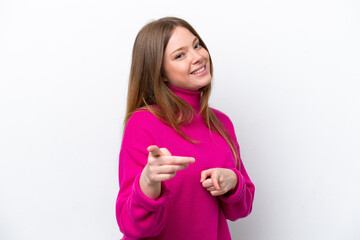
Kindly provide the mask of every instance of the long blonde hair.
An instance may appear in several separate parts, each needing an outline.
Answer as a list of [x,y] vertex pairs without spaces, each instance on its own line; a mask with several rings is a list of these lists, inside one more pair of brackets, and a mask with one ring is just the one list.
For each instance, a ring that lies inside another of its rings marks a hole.
[[[172,92],[169,88],[163,81],[164,73],[162,68],[164,52],[168,42],[175,27],[179,26],[184,27],[197,37],[201,46],[209,52],[205,44],[199,35],[191,25],[182,19],[173,17],[165,17],[149,23],[140,30],[134,42],[128,89],[127,104],[126,114],[124,122],[124,127],[133,113],[140,109],[146,109],[152,113],[163,122],[172,127],[185,139],[192,142],[196,142],[185,135],[180,129],[180,125],[190,122],[194,116],[194,112],[191,106],[185,101]],[[214,131],[223,137],[230,147],[236,161],[237,168],[240,169],[240,161],[239,152],[234,141],[227,130],[208,105],[211,89],[211,82],[202,88],[200,113],[208,128]],[[213,74],[213,66],[211,58],[209,53],[210,69],[211,76]]]

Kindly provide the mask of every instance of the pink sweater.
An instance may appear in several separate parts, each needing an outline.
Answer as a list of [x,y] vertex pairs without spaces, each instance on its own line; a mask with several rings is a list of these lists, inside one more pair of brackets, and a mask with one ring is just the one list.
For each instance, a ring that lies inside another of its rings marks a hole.
[[[133,239],[180,240],[226,240],[231,239],[226,219],[233,221],[246,216],[251,213],[255,187],[249,178],[243,165],[241,165],[241,171],[235,168],[235,162],[230,148],[224,139],[219,135],[209,130],[200,116],[196,115],[191,123],[182,127],[185,133],[192,139],[200,141],[199,143],[192,143],[185,140],[170,127],[166,125],[148,111],[137,111],[130,118],[125,129],[119,159],[119,177],[120,189],[116,203],[116,213],[117,221],[121,231],[124,235],[123,239],[129,240]],[[196,161],[187,168],[178,172],[174,178],[167,181],[162,182],[162,192],[160,197],[155,200],[149,198],[142,193],[139,184],[139,178],[144,167],[147,163],[148,153],[146,148],[150,145],[156,145],[160,148],[167,148],[172,155],[194,157]],[[231,169],[237,174],[239,181],[236,191],[228,197],[223,196],[215,197],[203,188],[200,182],[200,173],[204,170],[218,167]],[[195,112],[199,112],[201,91],[189,91],[170,86],[173,92],[186,101],[194,108]],[[238,147],[233,125],[229,118],[219,111],[211,109],[227,129]]]

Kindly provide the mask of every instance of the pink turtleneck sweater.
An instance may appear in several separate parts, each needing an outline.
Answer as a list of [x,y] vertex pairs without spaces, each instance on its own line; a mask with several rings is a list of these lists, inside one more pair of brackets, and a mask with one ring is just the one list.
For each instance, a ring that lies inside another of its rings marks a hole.
[[[207,128],[200,115],[196,115],[191,123],[181,127],[184,132],[192,139],[200,141],[196,143],[192,143],[185,140],[172,128],[166,125],[148,111],[142,110],[134,113],[130,118],[125,129],[119,159],[119,178],[120,188],[116,203],[116,214],[118,225],[126,240],[140,239],[173,240],[227,240],[231,238],[226,219],[233,221],[246,216],[251,212],[255,189],[242,163],[240,172],[235,166],[235,161],[230,148],[226,142],[221,136]],[[149,198],[142,193],[139,184],[140,175],[147,162],[148,157],[147,146],[156,145],[160,148],[167,148],[172,155],[194,157],[196,161],[187,168],[178,172],[174,178],[163,182],[161,196],[156,200]],[[239,182],[236,190],[232,195],[215,197],[202,187],[200,180],[202,171],[211,168],[226,168],[231,169],[237,174]],[[191,105],[197,114],[199,112],[201,91],[190,91],[177,88],[169,85],[172,91]],[[238,147],[233,125],[229,118],[218,110],[211,109],[227,129]]]

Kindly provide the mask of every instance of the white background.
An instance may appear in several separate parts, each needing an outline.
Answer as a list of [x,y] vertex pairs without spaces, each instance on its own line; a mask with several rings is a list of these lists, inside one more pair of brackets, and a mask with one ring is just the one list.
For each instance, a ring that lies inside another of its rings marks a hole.
[[152,19],[168,16],[177,16],[189,21],[197,30],[209,47],[214,63],[214,85],[210,105],[229,115],[235,126],[243,160],[256,189],[253,213],[249,217],[230,224],[233,239],[260,240],[318,240],[360,239],[360,160],[360,106],[359,87],[360,71],[360,2],[355,0],[221,1],[148,1],[66,0],[58,1],[36,0],[0,0],[0,161],[0,240],[85,239],[121,239],[115,218],[115,201],[118,189],[117,171],[128,79],[133,41],[140,28]]

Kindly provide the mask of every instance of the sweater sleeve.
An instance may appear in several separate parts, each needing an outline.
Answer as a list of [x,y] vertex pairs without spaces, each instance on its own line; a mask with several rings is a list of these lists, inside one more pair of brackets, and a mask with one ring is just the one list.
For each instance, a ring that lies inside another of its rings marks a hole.
[[166,211],[165,206],[169,196],[169,192],[164,182],[162,185],[162,191],[160,197],[155,200],[147,197],[140,189],[139,180],[141,173],[147,162],[148,155],[147,148],[150,145],[156,144],[151,133],[151,125],[154,118],[150,116],[148,112],[136,112],[130,118],[125,129],[119,157],[119,180],[120,188],[116,202],[116,213],[117,221],[121,231],[125,236],[135,238],[144,238],[158,235],[164,227],[166,220]]
[[255,189],[254,185],[249,178],[242,163],[241,167],[241,171],[235,168],[231,169],[237,174],[239,180],[237,188],[234,193],[228,196],[218,196],[221,201],[221,206],[226,218],[232,221],[248,216],[251,213],[254,196]]
[[230,119],[224,114],[217,110],[213,110],[220,120],[225,126],[236,145],[238,151],[241,164],[240,169],[235,168],[231,168],[237,175],[238,179],[238,183],[236,189],[229,195],[225,195],[219,196],[221,206],[226,218],[232,221],[248,216],[251,212],[254,198],[255,188],[254,184],[252,183],[241,160],[240,154],[240,150],[239,145],[237,141],[234,128],[232,123]]

